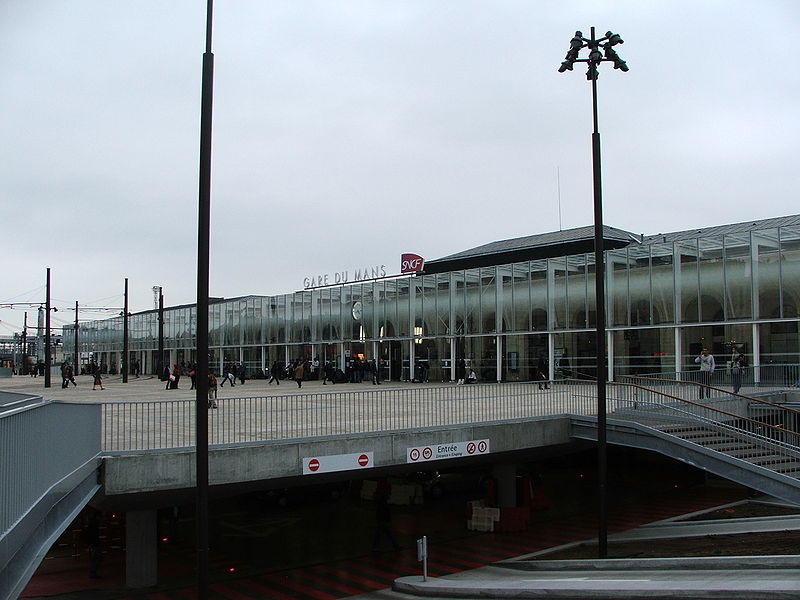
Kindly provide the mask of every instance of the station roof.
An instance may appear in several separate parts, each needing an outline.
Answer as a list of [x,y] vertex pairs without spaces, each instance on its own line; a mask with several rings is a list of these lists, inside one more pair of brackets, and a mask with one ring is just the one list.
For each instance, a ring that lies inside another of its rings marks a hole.
[[[545,233],[493,242],[437,259],[426,261],[424,270],[426,274],[446,272],[454,270],[472,268],[554,257],[585,253],[594,251],[594,226],[586,226],[577,228]],[[604,249],[613,249],[623,247],[633,242],[641,243],[642,236],[606,225],[604,229]]]
[[[594,226],[576,228],[492,242],[437,259],[426,261],[424,272],[430,274],[538,259],[594,252]],[[800,226],[800,214],[780,217],[666,233],[648,235],[636,234],[606,225],[604,227],[604,246],[606,250],[621,248],[631,244],[642,245],[673,242],[681,240],[720,235],[726,235],[791,226]]]

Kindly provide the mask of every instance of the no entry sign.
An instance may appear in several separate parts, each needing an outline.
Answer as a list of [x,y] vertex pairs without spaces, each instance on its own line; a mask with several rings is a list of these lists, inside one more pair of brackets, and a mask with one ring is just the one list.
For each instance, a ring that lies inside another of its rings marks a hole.
[[359,453],[335,455],[308,457],[302,459],[302,471],[304,475],[310,474],[354,470],[368,468],[372,467],[374,463],[372,452],[359,452]]
[[489,453],[489,439],[485,440],[477,440],[461,442],[454,442],[440,443],[417,447],[407,448],[407,463],[414,463],[485,454]]

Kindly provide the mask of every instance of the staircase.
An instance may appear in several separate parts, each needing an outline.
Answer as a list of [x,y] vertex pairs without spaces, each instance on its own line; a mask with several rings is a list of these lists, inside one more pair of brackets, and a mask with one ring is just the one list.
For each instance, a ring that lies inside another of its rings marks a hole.
[[[800,505],[800,433],[786,429],[780,423],[795,420],[776,418],[786,412],[795,410],[758,399],[727,394],[701,400],[691,400],[633,384],[609,383],[607,394],[607,441],[611,443],[656,451],[759,491]],[[597,436],[596,418],[576,415],[572,417],[572,437],[595,440]],[[769,420],[778,421],[778,425],[770,424]],[[758,405],[758,411],[752,410],[752,405]]]

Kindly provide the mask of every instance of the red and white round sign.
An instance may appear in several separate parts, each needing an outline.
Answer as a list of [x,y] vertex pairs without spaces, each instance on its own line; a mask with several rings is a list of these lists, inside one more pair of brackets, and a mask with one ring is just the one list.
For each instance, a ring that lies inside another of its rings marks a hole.
[[365,454],[361,454],[358,458],[358,464],[362,467],[366,467],[369,463],[369,457]]
[[475,450],[476,450],[476,446],[474,442],[470,442],[467,446],[467,453],[470,454],[474,454]]
[[425,460],[429,460],[432,456],[432,449],[429,447],[425,447],[422,452],[422,455]]
[[409,454],[409,458],[413,461],[417,461],[420,457],[420,453],[419,449],[415,448],[412,448]]
[[320,463],[318,459],[314,458],[309,461],[308,465],[308,469],[313,472],[317,471],[320,467]]
[[484,441],[480,441],[478,445],[478,451],[481,453],[485,453],[487,450],[487,443]]

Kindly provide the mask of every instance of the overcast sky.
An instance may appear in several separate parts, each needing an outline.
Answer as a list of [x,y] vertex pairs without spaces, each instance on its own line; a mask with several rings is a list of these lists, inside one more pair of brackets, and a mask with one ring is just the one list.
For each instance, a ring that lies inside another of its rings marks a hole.
[[[583,64],[562,75],[556,71],[576,29],[619,32],[626,43],[616,48],[631,68],[626,74],[604,62],[598,82],[605,224],[646,235],[799,213],[800,69],[797,65],[800,3],[795,0],[546,1],[520,0],[216,0],[214,23],[215,84],[214,101],[211,296],[276,295],[301,289],[306,276],[385,264],[388,273],[398,273],[401,252],[415,252],[431,260],[488,242],[592,224],[591,89]],[[205,38],[204,0],[3,0],[0,4],[0,196],[2,200],[3,267],[0,271],[0,302],[43,302],[46,267],[51,267],[54,325],[74,320],[73,305],[121,307],[124,278],[129,277],[131,311],[153,308],[152,286],[162,285],[167,306],[195,302],[201,69]],[[21,331],[23,311],[0,310],[0,336]],[[104,315],[81,313],[82,320]]]

